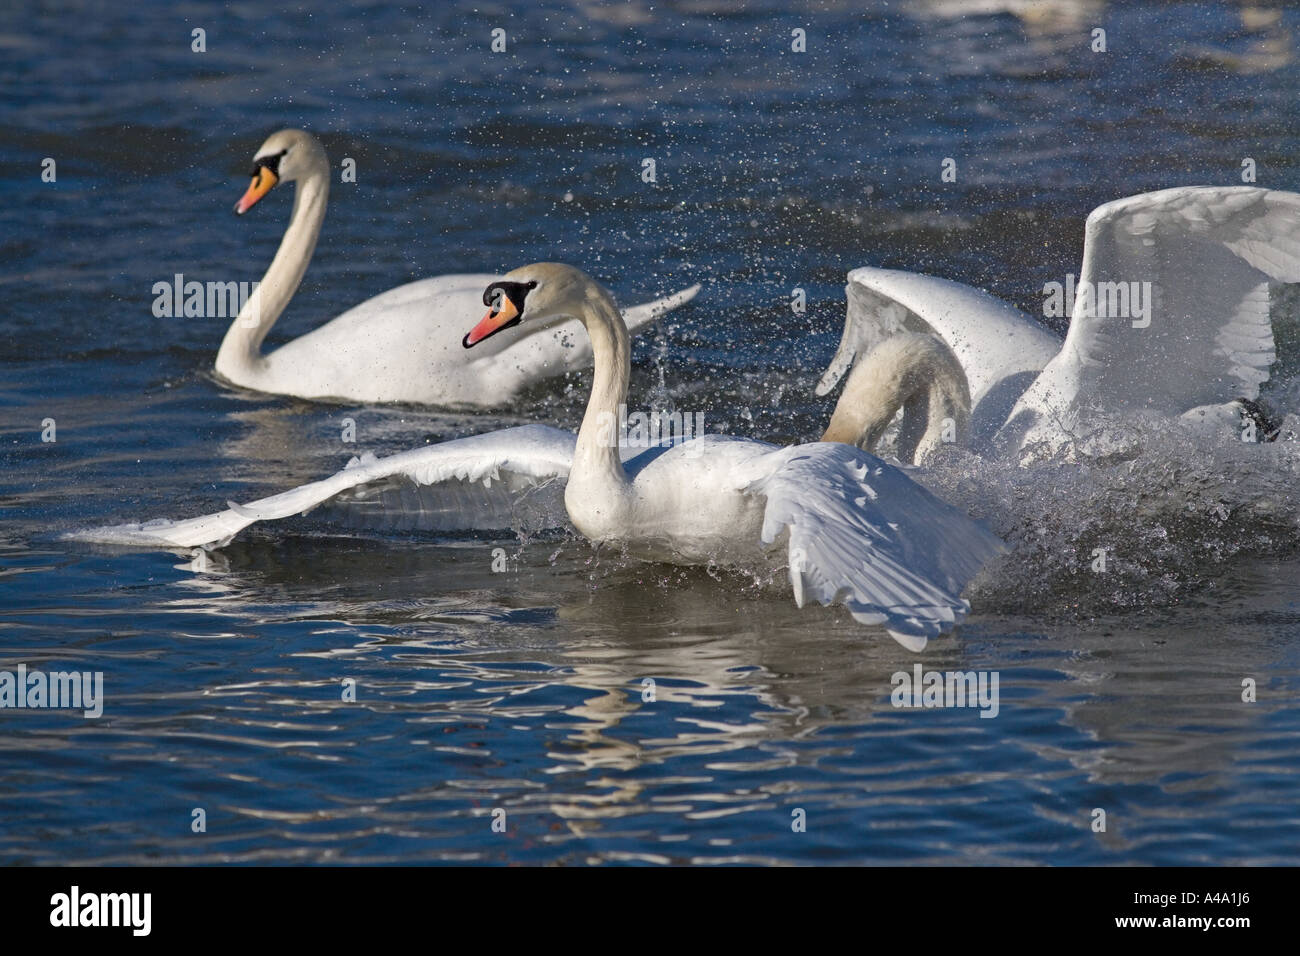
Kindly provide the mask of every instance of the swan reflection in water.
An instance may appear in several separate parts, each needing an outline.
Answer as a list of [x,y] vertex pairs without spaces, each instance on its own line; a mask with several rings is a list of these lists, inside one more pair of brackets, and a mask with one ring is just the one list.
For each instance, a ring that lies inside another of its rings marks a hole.
[[[529,730],[538,752],[507,757],[541,768],[513,785],[473,775],[454,784],[481,804],[452,811],[480,817],[499,805],[511,813],[552,813],[565,824],[554,840],[613,833],[619,819],[655,812],[697,822],[728,813],[782,813],[814,793],[780,783],[782,767],[857,765],[845,782],[868,814],[879,814],[959,788],[1041,775],[1062,798],[1023,808],[1026,815],[1088,833],[1091,809],[1123,787],[1211,793],[1245,761],[1262,757],[1240,750],[1281,707],[1270,677],[1296,664],[1262,624],[1207,630],[1204,607],[1169,610],[1162,621],[1132,629],[1121,616],[1084,627],[1064,622],[1036,632],[1015,616],[982,615],[955,637],[937,639],[922,659],[926,671],[998,671],[1001,700],[997,719],[981,719],[976,710],[899,710],[891,704],[892,674],[911,671],[918,658],[891,642],[873,639],[839,609],[796,609],[761,582],[747,586],[733,576],[592,557],[587,545],[561,538],[532,540],[521,549],[508,541],[416,542],[334,541],[331,549],[295,535],[273,541],[254,537],[221,551],[229,570],[194,576],[181,586],[201,593],[167,605],[181,613],[213,613],[256,635],[260,614],[293,593],[297,616],[324,624],[329,647],[287,647],[286,655],[321,657],[346,670],[348,660],[365,659],[386,693],[413,687],[439,688],[431,705],[406,704],[413,741],[430,726],[468,721]],[[1255,621],[1262,603],[1285,607],[1286,568],[1271,577],[1228,579],[1214,601],[1249,608]],[[1116,813],[1103,840],[1122,846],[1128,823]],[[1261,688],[1259,704],[1241,702],[1241,679],[1252,676]],[[960,754],[987,749],[991,763],[973,774]],[[494,546],[510,550],[510,571],[488,571]],[[375,691],[363,678],[360,706],[374,706]],[[1005,753],[1007,739],[1019,741],[1031,758]],[[378,565],[383,569],[382,599],[374,598]]]

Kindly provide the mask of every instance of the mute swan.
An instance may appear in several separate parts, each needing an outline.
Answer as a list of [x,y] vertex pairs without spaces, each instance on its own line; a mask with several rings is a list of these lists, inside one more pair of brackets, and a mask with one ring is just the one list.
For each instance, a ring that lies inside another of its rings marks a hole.
[[[497,276],[472,274],[437,276],[396,287],[353,307],[322,326],[263,355],[262,341],[292,298],[310,262],[325,213],[331,169],[319,141],[303,130],[285,129],[271,135],[255,154],[251,184],[234,209],[241,216],[280,182],[298,181],[290,222],[270,267],[228,330],[216,358],[216,372],[233,384],[256,390],[313,399],[342,399],[363,402],[400,402],[479,407],[507,404],[520,389],[535,381],[588,365],[591,355],[576,322],[542,324],[513,344],[490,347],[467,363],[456,346],[454,331],[479,308],[482,288]],[[700,288],[696,285],[670,296],[627,310],[628,328],[640,329],[655,317],[692,299]]]
[[976,451],[1020,455],[1051,454],[1109,416],[1224,424],[1248,417],[1267,427],[1254,401],[1275,357],[1267,281],[1300,282],[1300,195],[1251,187],[1181,187],[1124,198],[1098,207],[1087,218],[1083,261],[1068,334],[1063,343],[1030,316],[983,292],[948,280],[868,267],[849,273],[847,320],[840,348],[818,387],[818,394],[829,393],[859,353],[899,331],[932,333],[948,344],[967,376],[972,402],[970,441]]
[[[626,401],[631,367],[628,331],[608,292],[579,270],[550,262],[516,269],[483,293],[492,310],[463,338],[467,349],[517,325],[575,315],[582,323],[592,344],[595,369],[592,390],[576,441],[564,493],[565,508],[574,527],[590,540],[641,559],[688,565],[786,565],[799,607],[809,594],[823,604],[843,603],[862,624],[884,624],[895,638],[914,651],[962,619],[970,606],[958,596],[969,579],[1003,547],[996,537],[877,458],[843,444],[821,443],[780,448],[762,442],[711,435],[638,455],[625,465],[612,427]],[[779,554],[778,539],[785,538],[785,554]]]
[[[666,448],[634,449],[617,445],[617,408],[626,401],[630,368],[628,332],[608,293],[577,269],[557,264],[540,264],[517,270],[482,293],[494,309],[462,339],[466,348],[475,347],[508,327],[577,315],[592,341],[596,370],[592,394],[578,435],[536,424],[464,438],[383,458],[358,458],[332,477],[219,513],[179,522],[159,521],[72,533],[71,538],[114,544],[177,547],[221,544],[253,522],[290,517],[328,501],[355,504],[360,498],[414,526],[436,529],[511,528],[524,501],[544,516],[563,516],[592,541],[620,549],[632,557],[682,564],[788,566],[797,602],[844,603],[863,624],[883,623],[900,644],[914,650],[961,621],[969,609],[959,592],[987,560],[1005,549],[995,536],[906,477],[901,471],[849,445],[825,442],[782,448],[755,441],[708,435]],[[903,413],[906,421],[926,410],[908,398],[913,384],[872,365],[895,360],[893,347],[864,362],[839,404],[877,395]],[[913,426],[920,446],[931,447],[938,441],[933,427]],[[942,361],[942,354],[922,341],[908,347]],[[839,429],[850,421],[837,410]]]

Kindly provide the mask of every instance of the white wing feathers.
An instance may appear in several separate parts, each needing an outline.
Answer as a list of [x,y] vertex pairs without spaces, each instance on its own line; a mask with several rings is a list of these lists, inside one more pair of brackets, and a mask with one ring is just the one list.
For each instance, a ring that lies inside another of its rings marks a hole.
[[988,530],[908,478],[903,472],[849,445],[818,443],[786,449],[758,459],[765,474],[751,477],[740,489],[767,498],[761,540],[768,546],[788,531],[790,578],[799,607],[810,597],[824,604],[843,603],[860,623],[886,626],[892,636],[911,651],[923,650],[927,640],[962,622],[970,607],[959,593],[989,559],[1005,551],[1003,543]]
[[[280,519],[306,512],[327,502],[370,502],[368,527],[380,519],[389,527],[417,527],[434,530],[492,530],[510,527],[520,500],[537,489],[545,489],[568,477],[575,439],[572,433],[542,425],[528,425],[445,442],[379,459],[367,454],[328,478],[244,505],[232,504],[226,511],[182,521],[161,520],[73,532],[67,537],[96,543],[160,547],[220,546],[254,522]],[[554,494],[563,518],[562,487]],[[546,502],[551,512],[556,502]]]
[[[1055,398],[1104,409],[1143,407],[1173,415],[1192,407],[1256,397],[1276,356],[1269,315],[1268,280],[1300,282],[1300,195],[1248,187],[1184,187],[1133,196],[1100,206],[1088,216],[1079,286],[1066,343],[1059,360],[1076,366],[1056,384],[1065,391]],[[1142,315],[1134,305],[1134,296],[1147,297]],[[1121,310],[1126,293],[1131,302],[1127,311]]]
[[896,270],[862,267],[848,274],[846,323],[839,349],[816,389],[819,396],[828,393],[852,365],[856,355],[864,355],[886,338],[901,331],[934,334],[946,343],[963,365],[974,404],[1005,378],[1028,371],[1037,372],[1060,350],[1060,340],[1018,309],[984,291],[950,280]]
[[817,395],[827,394],[855,361],[888,337],[903,331],[937,335],[953,352],[966,375],[971,399],[970,439],[973,449],[985,451],[1013,408],[1041,370],[1060,351],[1061,341],[1025,313],[981,290],[946,279],[865,266],[848,273],[846,322],[840,348],[817,387]]

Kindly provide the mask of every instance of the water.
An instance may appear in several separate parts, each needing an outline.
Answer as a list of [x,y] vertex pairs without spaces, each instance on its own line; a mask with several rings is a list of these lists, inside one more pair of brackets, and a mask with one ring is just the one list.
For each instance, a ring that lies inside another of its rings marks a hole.
[[[1110,198],[1169,185],[1237,182],[1243,156],[1257,160],[1261,185],[1298,189],[1293,10],[1273,23],[1234,4],[1079,4],[1082,21],[947,16],[952,4],[664,4],[339,5],[309,13],[265,5],[58,4],[0,14],[0,390],[0,668],[102,670],[105,715],[9,710],[0,715],[0,862],[15,863],[277,862],[1294,863],[1300,858],[1300,631],[1292,448],[1231,462],[1156,448],[1133,465],[1019,475],[959,459],[926,480],[993,523],[1017,549],[972,586],[970,622],[917,657],[835,609],[795,609],[788,592],[730,575],[620,562],[560,533],[532,538],[329,532],[307,520],[255,530],[194,571],[187,555],[69,546],[57,533],[83,525],[196,514],[330,473],[359,451],[383,453],[530,420],[577,425],[587,376],[537,386],[511,408],[481,415],[411,408],[319,405],[231,390],[209,372],[224,322],[153,317],[151,285],[174,275],[225,281],[259,279],[289,215],[285,189],[239,221],[230,214],[254,150],[272,129],[301,125],[319,134],[333,162],[356,159],[357,184],[335,184],[318,253],[272,344],[399,282],[441,272],[504,270],[540,258],[578,263],[629,301],[703,281],[702,296],[636,343],[633,393],[706,414],[709,429],[782,442],[816,438],[832,407],[811,390],[839,340],[845,272],[862,263],[930,272],[979,285],[1035,313],[1043,284],[1077,270],[1085,212]],[[892,708],[891,674],[924,667],[999,672],[1000,712]],[[1098,541],[1116,549],[1108,577],[1086,570]],[[1110,53],[1088,51],[1088,29],[1104,22]],[[792,28],[806,28],[809,53],[789,53]],[[942,158],[958,159],[958,182],[940,183]],[[508,52],[487,52],[496,26],[507,29]],[[807,290],[808,313],[790,313],[792,288]],[[357,444],[340,443],[343,417],[356,419]],[[657,159],[658,183],[640,181],[643,158]],[[57,183],[39,181],[44,157],[57,160]],[[206,29],[207,53],[190,51],[193,28]],[[1243,678],[1257,682],[1258,702],[1242,703]],[[1093,808],[1107,811],[1107,832],[1092,832]],[[56,420],[57,442],[40,441],[45,418]]]

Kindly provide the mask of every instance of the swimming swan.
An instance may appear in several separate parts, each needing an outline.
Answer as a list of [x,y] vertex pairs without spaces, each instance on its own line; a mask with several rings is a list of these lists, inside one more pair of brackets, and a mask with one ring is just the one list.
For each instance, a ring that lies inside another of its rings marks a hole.
[[1257,397],[1276,355],[1269,315],[1268,281],[1300,282],[1300,195],[1251,187],[1181,187],[1124,198],[1098,207],[1087,218],[1082,266],[1064,343],[1033,318],[984,292],[949,280],[889,270],[862,267],[849,274],[847,320],[840,348],[817,388],[827,394],[861,354],[899,331],[930,333],[945,341],[966,374],[971,398],[970,441],[975,451],[1001,454],[1050,453],[1083,436],[1107,416],[1217,422],[1258,417]]
[[[270,135],[254,156],[251,185],[234,209],[241,216],[280,182],[298,181],[290,222],[270,267],[229,328],[217,354],[215,370],[232,384],[260,391],[308,398],[484,407],[507,404],[518,391],[533,382],[590,364],[590,351],[575,321],[543,323],[512,344],[489,347],[466,362],[453,332],[479,309],[482,288],[497,276],[489,274],[442,275],[398,286],[351,308],[324,325],[263,355],[262,343],[296,291],[312,257],[326,209],[331,171],[324,151],[313,135],[289,128]],[[674,295],[628,310],[625,317],[630,329],[639,330],[657,316],[692,299],[700,288],[697,284]]]
[[964,618],[970,606],[958,595],[967,582],[1003,545],[992,534],[879,459],[845,444],[821,443],[779,448],[763,442],[711,435],[643,453],[625,465],[614,426],[627,398],[630,370],[628,331],[609,293],[582,272],[561,264],[541,263],[515,270],[484,292],[491,310],[462,340],[468,349],[514,326],[573,315],[581,321],[592,343],[595,372],[589,401],[576,440],[564,494],[565,509],[574,527],[591,541],[641,559],[683,565],[786,566],[799,607],[809,595],[824,604],[843,603],[861,624],[884,624],[895,638],[914,651]]
[[[550,507],[562,507],[575,528],[592,541],[641,559],[680,564],[787,566],[797,602],[844,603],[858,622],[884,625],[899,642],[914,650],[961,621],[970,608],[959,593],[987,560],[1005,549],[996,536],[911,481],[903,472],[849,445],[825,442],[782,448],[756,441],[712,435],[645,451],[620,447],[616,428],[618,407],[626,402],[630,369],[628,331],[608,293],[578,270],[557,263],[518,268],[483,293],[493,310],[463,338],[469,349],[512,327],[575,315],[592,341],[596,375],[578,436],[542,425],[521,426],[378,459],[358,460],[330,478],[220,513],[182,522],[153,522],[74,534],[75,538],[124,544],[185,547],[221,542],[256,521],[284,518],[351,495],[407,495],[410,514],[420,513],[419,497],[427,496],[427,528],[445,519],[458,528],[479,517],[482,527],[507,527],[515,501],[528,492],[549,495]],[[479,490],[500,495],[474,512],[436,509],[447,496],[463,501]],[[903,394],[889,398],[906,405]]]

